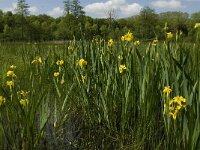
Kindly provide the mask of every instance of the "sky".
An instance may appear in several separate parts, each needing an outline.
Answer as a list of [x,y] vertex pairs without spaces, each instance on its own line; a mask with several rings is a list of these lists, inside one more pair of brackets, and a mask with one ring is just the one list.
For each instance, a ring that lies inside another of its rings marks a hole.
[[[157,13],[169,11],[178,11],[187,12],[191,14],[195,12],[200,12],[200,0],[78,0],[80,1],[80,5],[83,6],[83,10],[87,13],[85,14],[94,18],[105,18],[107,17],[107,13],[111,10],[115,10],[116,16],[117,18],[127,17],[139,14],[140,10],[145,7],[149,7],[154,9]],[[29,10],[31,14],[35,15],[42,14],[46,14],[56,18],[63,15],[64,9],[63,0],[26,0],[26,3],[30,6]],[[14,13],[15,7],[16,9],[17,0],[0,0],[0,9],[4,11],[11,11]]]

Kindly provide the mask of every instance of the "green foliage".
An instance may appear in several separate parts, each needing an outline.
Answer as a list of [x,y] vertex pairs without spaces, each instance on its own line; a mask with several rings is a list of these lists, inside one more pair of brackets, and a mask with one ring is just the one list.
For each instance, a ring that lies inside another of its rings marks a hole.
[[116,18],[116,10],[111,10],[106,13],[107,18],[101,19],[93,18],[86,16],[81,5],[79,1],[75,0],[63,0],[65,10],[65,14],[58,18],[53,18],[49,16],[45,15],[29,15],[28,9],[29,7],[25,0],[21,1],[22,0],[18,1],[18,6],[16,10],[17,14],[13,14],[12,12],[6,12],[0,11],[0,41],[27,41],[31,42],[38,41],[54,41],[73,40],[74,36],[78,39],[84,38],[91,40],[94,38],[99,37],[106,39],[112,38],[117,40],[121,36],[126,32],[131,31],[135,34],[137,38],[142,40],[147,41],[157,38],[161,40],[165,39],[165,35],[163,31],[164,26],[167,21],[169,30],[174,33],[181,31],[184,35],[190,42],[195,36],[195,32],[194,27],[195,23],[199,22],[199,13],[197,12],[193,14],[189,17],[188,13],[182,12],[163,12],[158,14],[152,9],[148,7],[143,8],[138,15],[127,18]]
[[25,16],[29,15],[29,12],[28,7],[29,9],[28,3],[27,5],[25,0],[18,0],[17,5],[17,6],[16,10],[15,10],[17,14],[21,16],[20,20],[21,18],[21,40],[24,40],[24,27],[26,24],[26,20],[24,19],[24,15]]
[[83,8],[80,4],[79,0],[65,0],[63,1],[64,5],[65,13],[67,15],[71,14],[76,18],[78,18],[84,16],[85,12],[84,13]]
[[156,28],[155,28],[158,23],[158,16],[152,8],[151,10],[148,6],[147,8],[143,8],[141,11],[139,16],[137,18],[136,16],[135,22],[136,28],[135,26],[135,31],[140,33],[136,34],[141,36],[140,37],[140,38],[147,39],[151,39],[155,37],[158,32],[157,30],[156,32]]
[[65,12],[68,16],[70,14],[71,10],[71,1],[69,0],[64,0],[63,2],[64,4]]
[[17,7],[15,11],[16,11],[16,13],[22,16],[26,16],[29,15],[29,9],[28,11],[29,6],[26,2],[25,0],[18,0],[17,3]]

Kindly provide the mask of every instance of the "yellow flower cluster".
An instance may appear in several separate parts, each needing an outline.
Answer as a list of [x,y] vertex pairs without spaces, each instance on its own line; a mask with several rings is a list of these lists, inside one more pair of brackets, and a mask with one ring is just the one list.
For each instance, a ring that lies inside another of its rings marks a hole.
[[169,95],[172,91],[169,86],[168,86],[164,88],[163,93],[166,94],[167,94],[168,99],[167,97],[165,104],[164,105],[164,113],[167,114],[171,115],[174,120],[176,120],[178,112],[184,108],[186,111],[186,99],[181,96],[177,96],[170,100],[168,98],[170,97],[168,97]]
[[54,77],[57,77],[61,74],[59,72],[54,72]]
[[29,104],[29,100],[27,99],[21,99],[20,102],[21,105],[25,107],[26,106]]
[[125,35],[121,37],[121,40],[124,41],[131,42],[132,41],[134,37],[133,36],[133,32],[132,34],[129,30],[129,32],[125,34]]
[[7,81],[6,83],[7,87],[8,85],[11,90],[12,88],[13,84],[14,86],[13,81]]
[[126,66],[124,65],[120,65],[119,68],[119,72],[122,73],[126,72],[127,70]]
[[38,56],[30,63],[35,64],[33,63],[38,64],[36,63],[41,64],[42,62],[42,58]]
[[31,92],[29,91],[24,91],[22,90],[17,92],[18,96],[18,99],[20,99],[19,102],[23,107],[27,106],[29,102],[28,98],[27,100],[27,95]]
[[18,96],[18,99],[21,99],[19,101],[21,105],[25,107],[26,106],[29,104],[29,100],[27,99],[27,95],[31,92],[29,91],[24,91],[22,90],[17,92]]
[[20,95],[24,96],[24,97],[28,95],[30,92],[31,91],[26,91],[20,90],[22,91],[18,91],[17,94]]
[[86,66],[87,66],[87,61],[83,60],[85,59],[81,59],[78,61],[78,65],[82,68]]
[[134,44],[135,46],[139,46],[140,45],[140,41],[135,41]]
[[111,47],[112,47],[114,43],[113,39],[110,39],[108,42],[108,46]]
[[87,76],[81,75],[81,79],[83,83],[85,83],[86,77]]
[[153,39],[152,45],[155,46],[156,46],[158,42],[157,37],[154,41]]
[[7,77],[13,77],[11,78],[15,77],[16,77],[16,76],[13,70],[15,69],[16,69],[16,66],[15,65],[11,65],[10,68],[11,69],[12,69],[11,71],[10,69],[7,73]]
[[57,77],[57,83],[59,81],[58,77],[61,76],[60,80],[61,78],[60,83],[62,85],[65,83],[64,74],[62,74],[62,70],[63,66],[62,65],[64,64],[64,60],[57,60],[56,64],[58,67],[58,71],[54,72],[53,75],[56,79]]
[[[60,74],[62,70],[62,68],[61,68],[64,63],[64,60],[57,60],[56,65],[59,66],[59,71],[58,72],[54,72],[53,75],[54,77],[58,77]],[[65,82],[63,81],[62,81],[63,83]],[[63,80],[64,80],[64,79],[63,78]]]
[[[81,69],[82,69],[82,68],[87,66],[87,61],[82,58],[82,59],[79,60],[77,64],[78,65],[79,65]],[[81,73],[80,79],[84,84],[87,78],[84,74]]]
[[169,95],[172,91],[172,89],[170,89],[170,86],[165,86],[167,87],[164,87],[163,93]]
[[64,64],[64,61],[63,60],[59,60],[55,63],[59,66],[60,66]]
[[14,72],[14,71],[9,70],[7,73],[7,77],[16,77],[15,73]]
[[16,77],[16,75],[14,71],[12,70],[16,69],[16,66],[15,65],[11,65],[10,68],[11,69],[13,69],[8,71],[7,70],[7,75],[6,73],[7,77],[11,77],[11,79],[6,82],[6,84],[10,89],[11,92],[12,90],[13,85],[14,87],[14,77]]
[[[176,120],[178,112],[182,109],[184,108],[186,111],[186,99],[181,96],[177,96],[175,97],[169,101],[169,113],[172,117],[175,121]],[[164,104],[164,113],[166,113],[167,105],[168,104]]]
[[167,22],[166,21],[164,28],[166,35],[167,39],[169,39],[169,40],[173,38],[173,36],[172,32],[167,32],[168,28]]
[[10,69],[14,69],[12,70],[16,69],[16,66],[15,65],[11,65],[10,68]]
[[0,107],[4,105],[5,104],[6,100],[3,96],[0,96]]
[[196,23],[194,27],[195,29],[200,28],[200,23]]
[[173,34],[170,32],[166,33],[167,35],[167,39],[172,39],[173,38]]

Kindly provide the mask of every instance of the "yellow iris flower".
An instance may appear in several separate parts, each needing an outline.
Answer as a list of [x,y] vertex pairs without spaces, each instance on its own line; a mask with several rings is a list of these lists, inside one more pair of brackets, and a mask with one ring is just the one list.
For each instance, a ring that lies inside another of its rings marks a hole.
[[120,65],[119,68],[119,72],[122,73],[127,71],[127,69],[125,65]]

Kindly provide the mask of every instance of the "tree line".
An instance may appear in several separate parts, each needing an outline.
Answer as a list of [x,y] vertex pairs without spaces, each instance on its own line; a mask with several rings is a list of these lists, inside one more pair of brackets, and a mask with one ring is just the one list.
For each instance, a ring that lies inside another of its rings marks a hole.
[[30,42],[39,41],[50,41],[71,40],[75,38],[78,39],[84,38],[88,40],[92,40],[94,38],[102,38],[107,39],[111,38],[116,39],[120,38],[125,33],[129,31],[133,32],[135,37],[139,39],[146,40],[151,40],[155,38],[162,39],[165,37],[164,31],[163,29],[167,21],[168,25],[168,31],[173,33],[180,32],[191,41],[195,35],[194,23],[200,22],[200,11],[190,15],[185,12],[176,12],[178,11],[157,13],[156,14],[155,10],[148,7],[143,8],[138,15],[126,18],[118,18],[114,17],[117,16],[113,10],[108,11],[108,15],[107,18],[93,18],[86,16],[82,6],[80,4],[79,0],[63,0],[64,11],[63,16],[56,18],[51,17],[45,14],[35,15],[30,15],[29,6],[25,0],[17,0],[17,7],[14,13],[10,11],[4,12],[0,9],[0,41],[26,41]]

